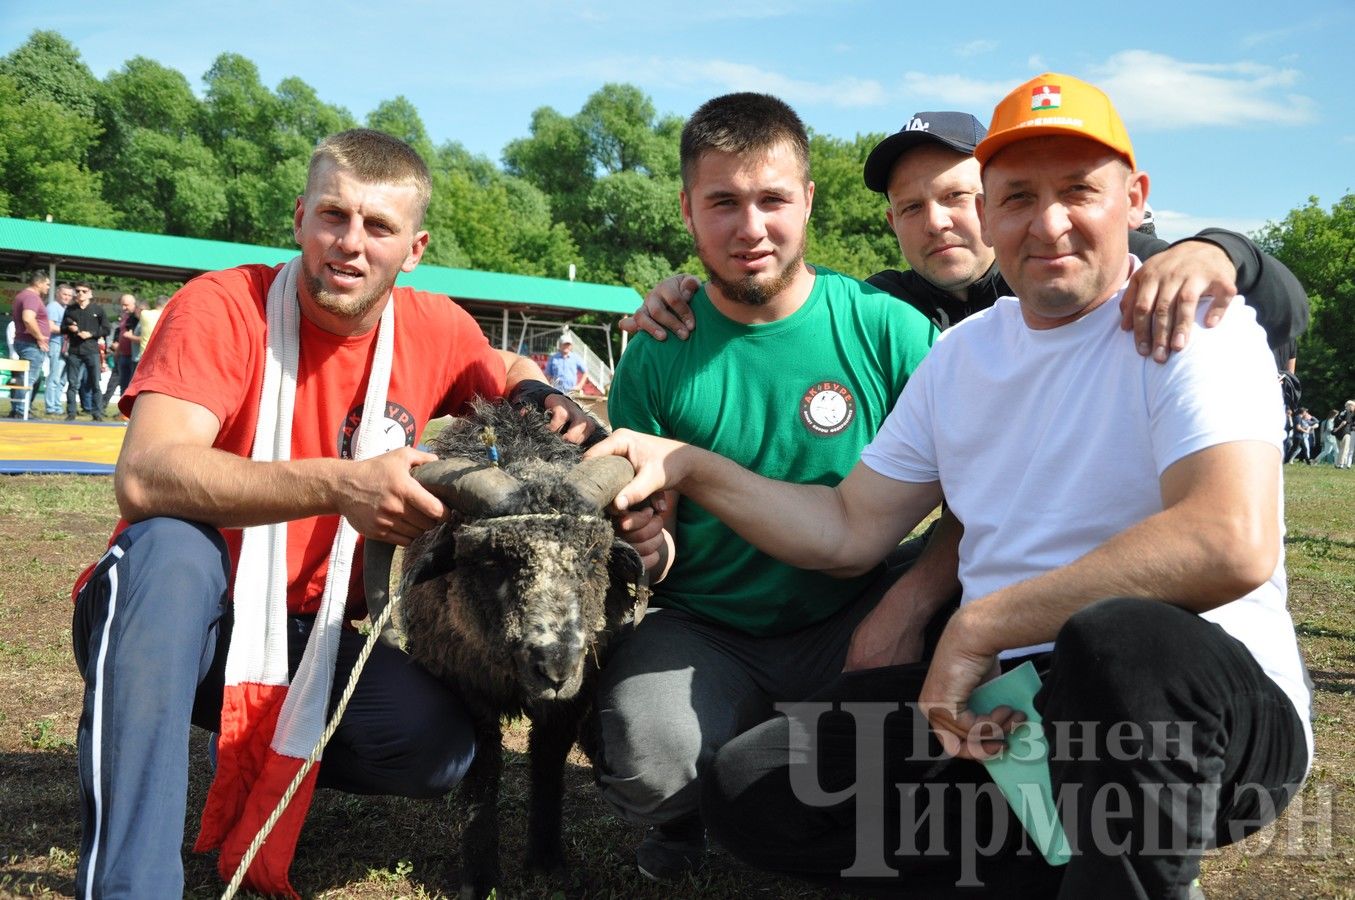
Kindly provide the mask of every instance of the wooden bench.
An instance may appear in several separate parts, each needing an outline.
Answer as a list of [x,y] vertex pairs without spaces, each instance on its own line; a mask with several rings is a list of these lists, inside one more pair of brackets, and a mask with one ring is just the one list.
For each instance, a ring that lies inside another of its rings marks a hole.
[[[0,384],[0,392],[8,395],[11,402],[11,411],[15,408],[14,404],[20,404],[23,420],[29,419],[32,399],[32,392],[28,384],[29,361],[22,359],[0,358],[0,372],[9,372],[9,383]],[[16,392],[21,399],[15,399]]]

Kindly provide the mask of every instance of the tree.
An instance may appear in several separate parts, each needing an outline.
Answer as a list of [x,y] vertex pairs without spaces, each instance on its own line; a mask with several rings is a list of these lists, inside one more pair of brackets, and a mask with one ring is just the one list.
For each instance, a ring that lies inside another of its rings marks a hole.
[[503,156],[507,172],[524,179],[545,193],[550,198],[557,217],[566,222],[578,219],[582,212],[581,204],[596,177],[595,165],[590,156],[588,140],[578,123],[548,107],[542,107],[533,113],[530,129],[531,136],[510,142],[504,150]]
[[855,277],[864,278],[885,268],[897,268],[903,265],[894,235],[886,225],[884,214],[886,204],[883,198],[865,186],[862,173],[866,157],[882,136],[873,134],[860,135],[851,141],[814,134],[810,140],[811,176],[816,186],[806,258],[814,262]]
[[426,161],[431,159],[436,152],[416,108],[408,99],[401,95],[391,100],[384,101],[368,115],[367,127],[393,136],[409,145]]
[[205,111],[182,74],[143,57],[135,57],[105,79],[98,112],[105,132],[93,159],[104,175],[105,197],[119,212],[123,225],[131,230],[192,236],[209,234],[221,226],[227,211],[226,193],[216,158],[197,133]]
[[432,237],[426,259],[434,264],[549,277],[565,277],[569,264],[578,258],[578,251],[564,226],[552,220],[549,199],[538,189],[522,179],[501,172],[487,158],[473,156],[458,144],[447,144],[432,156],[434,190],[425,224]]
[[1316,197],[1310,197],[1307,205],[1292,210],[1280,223],[1271,223],[1258,234],[1258,243],[1292,270],[1307,290],[1312,312],[1309,330],[1299,340],[1298,371],[1303,381],[1304,404],[1320,416],[1355,396],[1355,194],[1347,194],[1327,211],[1320,206]]
[[100,131],[94,120],[66,109],[50,98],[24,95],[14,79],[0,74],[0,214],[21,218],[44,218],[50,214],[55,220],[74,224],[110,227],[117,225],[117,214],[103,199],[99,174],[90,171],[84,162]]
[[256,65],[239,54],[223,53],[216,60],[203,78],[206,85],[202,140],[213,153],[220,168],[227,210],[211,237],[232,241],[286,246],[291,243],[291,212],[294,199],[304,185],[304,173],[298,183],[296,166],[279,168],[288,158],[279,139],[279,104],[277,98],[261,83]]
[[54,103],[65,111],[89,120],[95,119],[100,84],[82,60],[78,50],[56,31],[34,31],[25,43],[0,60],[0,74],[13,78],[20,95],[28,99],[44,99]]
[[74,47],[57,32],[36,30],[25,43],[0,60],[0,211],[15,217],[41,218],[50,215],[56,220],[83,225],[116,225],[117,213],[103,200],[100,176],[89,168],[88,159],[101,131],[95,115],[100,86]]
[[284,155],[291,160],[300,157],[307,160],[319,141],[330,135],[355,127],[356,121],[346,108],[325,103],[320,100],[315,90],[300,78],[288,77],[280,83],[277,90],[277,115],[278,135]]
[[580,277],[594,281],[625,284],[647,289],[655,272],[665,277],[690,255],[691,244],[680,219],[679,206],[678,139],[682,122],[677,117],[657,117],[652,102],[637,87],[609,83],[590,96],[578,114],[568,118],[549,108],[538,109],[533,116],[530,137],[511,142],[503,153],[507,171],[528,181],[547,195],[555,217],[567,227],[581,254]]

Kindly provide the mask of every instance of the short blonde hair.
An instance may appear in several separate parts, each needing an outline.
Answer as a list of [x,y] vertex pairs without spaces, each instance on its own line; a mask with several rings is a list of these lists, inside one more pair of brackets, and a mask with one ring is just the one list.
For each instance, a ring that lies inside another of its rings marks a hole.
[[372,129],[356,128],[327,137],[318,144],[309,161],[306,192],[310,193],[314,181],[323,163],[328,162],[351,173],[364,183],[379,184],[410,185],[416,189],[416,228],[421,226],[431,195],[431,178],[426,163],[409,145],[390,135]]

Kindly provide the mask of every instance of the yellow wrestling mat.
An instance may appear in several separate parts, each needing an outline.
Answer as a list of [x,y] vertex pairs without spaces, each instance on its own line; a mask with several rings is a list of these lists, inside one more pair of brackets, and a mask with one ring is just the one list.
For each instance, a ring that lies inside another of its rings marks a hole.
[[59,422],[39,420],[20,421],[5,419],[0,421],[0,474],[49,473],[109,474],[113,472],[126,430],[125,423]]

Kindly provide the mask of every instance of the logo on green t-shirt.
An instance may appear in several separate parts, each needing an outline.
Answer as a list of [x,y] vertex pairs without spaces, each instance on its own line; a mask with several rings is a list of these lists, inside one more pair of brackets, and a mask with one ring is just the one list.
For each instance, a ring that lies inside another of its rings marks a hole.
[[822,381],[812,385],[802,395],[800,405],[800,420],[814,434],[829,436],[840,433],[848,426],[855,416],[856,402],[852,392],[846,387],[836,381]]

